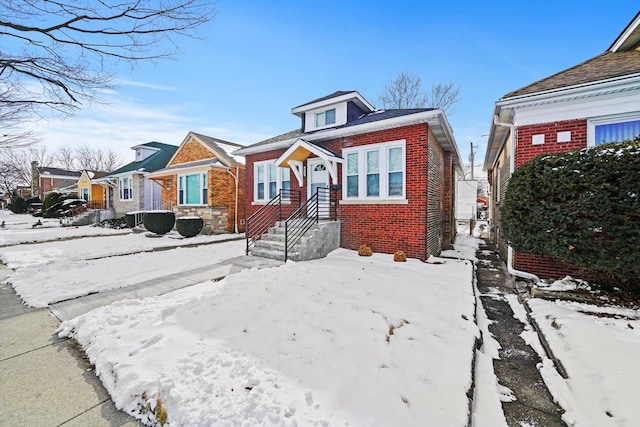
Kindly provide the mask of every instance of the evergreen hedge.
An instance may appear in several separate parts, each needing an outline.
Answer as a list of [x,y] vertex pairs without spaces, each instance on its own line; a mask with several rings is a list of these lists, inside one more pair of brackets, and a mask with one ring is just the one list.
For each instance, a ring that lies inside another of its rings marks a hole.
[[24,198],[15,193],[11,196],[9,207],[12,213],[19,214],[26,212],[27,210],[27,204]]
[[181,236],[186,237],[193,237],[199,234],[203,228],[204,222],[201,217],[180,217],[176,219],[176,229]]
[[572,264],[597,277],[605,284],[632,285],[636,291],[640,289],[640,137],[636,137],[633,141],[605,144],[592,148],[551,155],[542,155],[526,163],[517,169],[510,178],[502,210],[502,224],[504,236],[517,252],[550,256]]
[[146,211],[143,216],[143,224],[146,229],[154,233],[162,235],[167,233],[172,230],[175,222],[175,214],[171,211]]

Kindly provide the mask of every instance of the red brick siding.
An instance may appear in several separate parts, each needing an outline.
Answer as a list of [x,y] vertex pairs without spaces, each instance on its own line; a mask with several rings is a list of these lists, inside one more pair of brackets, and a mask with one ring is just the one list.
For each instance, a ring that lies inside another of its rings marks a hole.
[[[357,249],[359,245],[365,243],[371,246],[375,252],[391,253],[401,249],[410,257],[424,259],[432,252],[439,252],[439,247],[427,248],[427,213],[428,171],[427,164],[429,159],[428,148],[428,126],[423,124],[409,126],[331,140],[323,143],[326,148],[338,154],[342,154],[342,149],[352,147],[404,139],[406,143],[406,197],[409,204],[338,204],[338,218],[342,221],[341,234],[341,246],[350,249]],[[246,174],[245,197],[248,216],[261,207],[253,205],[253,175],[255,162],[278,158],[285,150],[277,150],[246,156]],[[446,178],[440,162],[438,173],[439,178],[433,178],[435,182]],[[291,174],[291,190],[300,189],[294,175]],[[438,204],[438,209],[452,208],[451,202]],[[453,179],[450,170],[447,181],[449,186],[453,186]],[[441,218],[434,222],[439,234]],[[339,183],[342,184],[342,168],[339,167]],[[306,180],[302,187],[304,199],[306,197]],[[448,198],[453,197],[453,192],[450,188]],[[448,212],[448,217],[453,218],[452,212]],[[339,190],[338,199],[342,197]]]
[[[585,119],[549,123],[518,127],[517,129],[516,168],[535,157],[542,154],[547,154],[564,152],[580,148],[585,148],[587,145],[587,124]],[[571,141],[564,143],[557,143],[557,132],[571,131]],[[545,138],[544,144],[538,145],[532,145],[532,137],[539,134],[544,134]]]
[[450,248],[455,236],[455,228],[453,210],[455,194],[455,186],[453,183],[454,172],[453,159],[450,152],[445,152],[443,158],[444,162],[443,173],[441,219],[441,224],[443,239],[443,248]]
[[559,260],[555,260],[549,257],[531,255],[519,253],[514,251],[514,267],[519,270],[530,272],[535,274],[541,278],[550,279],[560,279],[568,275],[573,277],[577,277],[589,280],[589,276],[582,273],[580,271],[577,267],[565,263]]
[[[558,153],[587,147],[587,119],[579,119],[567,121],[555,122],[517,127],[516,168],[539,155]],[[514,268],[521,270],[531,272],[543,278],[559,278],[569,275],[576,277],[586,277],[574,266],[568,265],[548,257],[536,256],[514,252]],[[571,141],[563,143],[557,142],[557,132],[571,131]],[[544,144],[538,145],[532,145],[533,135],[544,134]],[[504,200],[508,176],[503,175],[501,193],[501,199]],[[499,238],[499,246],[501,254],[506,261],[506,243]],[[505,157],[505,162],[503,168],[508,174],[508,157]],[[499,231],[499,212],[495,219],[495,226]]]
[[443,172],[444,168],[443,151],[440,146],[436,143],[434,138],[430,135],[429,139],[428,154],[428,162],[427,213],[427,255],[439,255],[443,239],[440,223],[441,210],[443,209],[442,194]]

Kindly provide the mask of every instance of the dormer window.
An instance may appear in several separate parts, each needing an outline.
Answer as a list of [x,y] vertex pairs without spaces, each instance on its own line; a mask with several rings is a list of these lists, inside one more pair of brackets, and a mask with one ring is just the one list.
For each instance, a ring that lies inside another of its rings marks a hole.
[[336,120],[336,112],[335,108],[318,113],[316,113],[315,118],[315,126],[320,127],[328,125],[335,124]]

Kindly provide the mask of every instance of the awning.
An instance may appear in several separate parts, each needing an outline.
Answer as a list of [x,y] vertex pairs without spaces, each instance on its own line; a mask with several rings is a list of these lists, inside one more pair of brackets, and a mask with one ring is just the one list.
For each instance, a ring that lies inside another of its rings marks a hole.
[[277,167],[290,168],[296,177],[300,186],[303,185],[303,162],[313,154],[324,161],[330,176],[332,184],[338,184],[338,177],[337,164],[345,162],[341,157],[324,148],[301,139],[299,139],[294,143],[274,162]]

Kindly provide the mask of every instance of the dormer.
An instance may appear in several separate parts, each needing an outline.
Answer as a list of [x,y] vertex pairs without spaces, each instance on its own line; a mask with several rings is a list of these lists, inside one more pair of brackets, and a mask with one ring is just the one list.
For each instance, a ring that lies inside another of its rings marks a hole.
[[135,150],[135,161],[141,161],[158,152],[160,148],[154,146],[154,141],[149,143],[143,144],[132,147],[133,150]]
[[332,94],[293,108],[291,113],[301,118],[301,128],[303,133],[338,127],[346,124],[350,121],[356,119],[362,115],[375,111],[374,107],[356,91],[337,91]]

